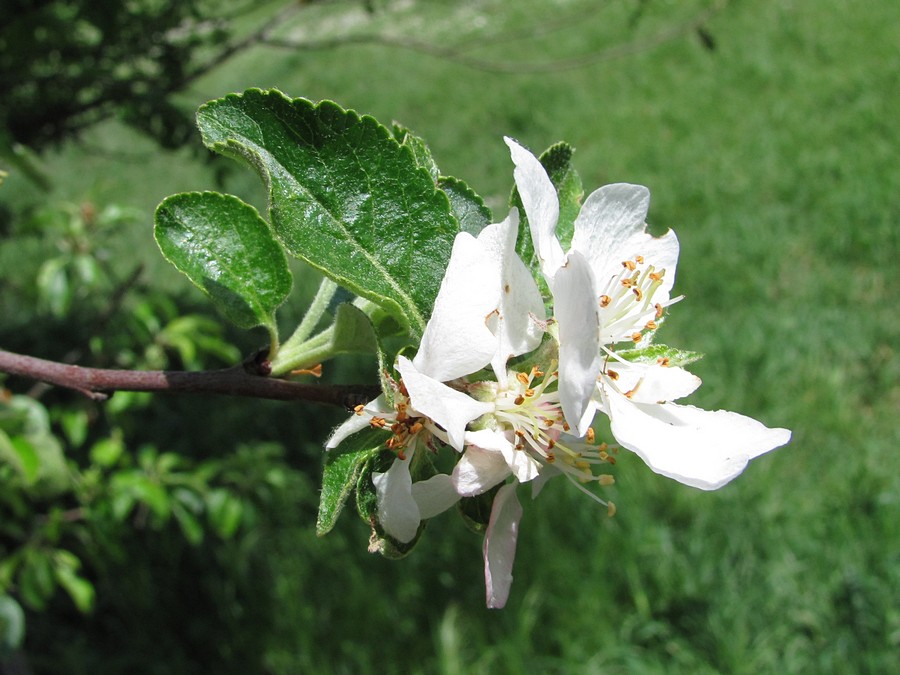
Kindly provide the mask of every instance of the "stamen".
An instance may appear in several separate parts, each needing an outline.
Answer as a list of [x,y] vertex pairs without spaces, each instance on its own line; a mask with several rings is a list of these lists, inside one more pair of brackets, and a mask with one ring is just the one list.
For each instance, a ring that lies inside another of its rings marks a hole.
[[622,262],[623,267],[627,268],[628,270],[633,271],[636,269],[636,265],[634,261],[627,260]]
[[528,375],[522,372],[518,372],[516,375],[516,379],[524,385],[528,386],[529,382],[529,378]]
[[604,294],[600,296],[600,307],[603,308],[607,307],[611,303],[611,299],[610,296]]
[[356,405],[353,409],[355,414],[358,415],[362,415],[362,414],[364,410],[364,404],[358,404],[360,405]]

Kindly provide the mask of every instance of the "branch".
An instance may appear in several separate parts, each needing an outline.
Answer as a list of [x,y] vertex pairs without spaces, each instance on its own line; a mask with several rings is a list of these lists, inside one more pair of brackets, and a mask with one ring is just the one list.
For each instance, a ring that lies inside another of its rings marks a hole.
[[136,371],[80,367],[17,354],[0,349],[0,371],[78,391],[94,400],[103,401],[116,391],[138,391],[149,392],[226,395],[275,400],[302,401],[339,406],[349,409],[358,404],[369,401],[380,393],[380,388],[370,385],[336,385],[304,384],[265,376],[266,362],[251,361],[228,369],[195,372],[181,371]]
[[[720,0],[683,23],[666,28],[650,36],[570,57],[531,62],[503,61],[473,57],[466,54],[473,44],[471,40],[449,47],[381,34],[357,34],[314,40],[300,41],[263,35],[256,43],[275,48],[302,51],[318,51],[357,45],[373,45],[406,50],[449,61],[475,70],[498,73],[546,73],[577,69],[607,61],[630,56],[649,51],[688,34],[701,30],[705,24],[725,7],[727,0]],[[558,25],[551,25],[534,32],[538,34],[557,30]],[[517,40],[520,36],[500,35],[503,42]],[[481,40],[486,44],[497,44],[493,36]]]

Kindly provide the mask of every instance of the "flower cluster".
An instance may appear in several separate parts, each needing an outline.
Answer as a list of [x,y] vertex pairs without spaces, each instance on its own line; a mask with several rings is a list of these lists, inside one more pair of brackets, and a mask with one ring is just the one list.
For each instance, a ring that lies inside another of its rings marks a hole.
[[[615,507],[584,486],[592,482],[609,486],[613,478],[602,469],[612,463],[611,448],[595,441],[591,424],[598,411],[608,416],[615,444],[635,453],[656,472],[702,490],[717,489],[737,476],[751,459],[789,442],[789,430],[768,428],[755,420],[729,411],[708,411],[674,402],[697,389],[701,381],[650,343],[669,306],[682,298],[670,296],[680,247],[673,231],[656,238],[645,232],[650,192],[640,185],[607,184],[586,197],[577,218],[568,252],[555,235],[560,208],[556,190],[539,160],[515,141],[506,139],[515,168],[514,174],[541,272],[552,297],[546,303],[532,274],[515,252],[520,216],[514,208],[504,221],[485,227],[477,236],[459,233],[433,311],[415,358],[397,357],[395,390],[358,409],[327,441],[327,448],[335,448],[348,436],[368,426],[392,431],[387,446],[397,454],[388,471],[373,474],[379,522],[385,533],[403,543],[414,540],[422,521],[441,513],[462,498],[480,495],[496,488],[483,546],[488,607],[503,607],[509,595],[521,508],[515,491],[519,483],[531,483],[535,496],[547,479],[559,473],[613,512]],[[448,445],[459,454],[452,472],[413,482],[411,467],[418,453],[435,452]]]

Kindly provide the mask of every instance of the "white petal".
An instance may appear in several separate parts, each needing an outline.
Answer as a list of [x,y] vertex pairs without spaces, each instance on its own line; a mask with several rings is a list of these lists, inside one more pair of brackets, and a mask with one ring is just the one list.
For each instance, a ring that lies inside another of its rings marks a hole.
[[454,468],[452,475],[453,484],[458,494],[467,497],[481,494],[503,481],[510,475],[510,469],[506,461],[501,453],[483,449],[473,445],[469,445],[460,460]]
[[455,488],[450,476],[446,474],[439,473],[424,481],[419,481],[412,484],[412,495],[419,509],[421,520],[429,519],[445,511],[458,502],[460,497]]
[[409,463],[413,453],[408,453],[406,460],[396,459],[388,471],[383,473],[376,472],[371,475],[376,489],[378,516],[379,522],[387,533],[402,543],[407,543],[415,537],[421,520],[419,508],[412,495],[412,483],[409,467]]
[[677,237],[671,230],[658,239],[647,233],[645,221],[649,206],[650,192],[645,186],[620,183],[604,186],[594,192],[586,199],[576,220],[572,243],[572,248],[583,253],[591,263],[599,287],[604,288],[610,278],[618,275],[621,270],[621,263],[640,255],[658,270],[666,269],[661,290],[667,298],[674,281],[679,249]]
[[558,475],[562,475],[562,472],[553,464],[548,464],[542,467],[540,474],[535,480],[531,482],[532,492],[532,499],[535,499],[542,490],[547,481]]
[[349,436],[365,428],[369,427],[371,419],[375,415],[382,417],[392,418],[396,411],[387,405],[386,398],[382,395],[365,406],[362,414],[353,414],[343,423],[336,428],[325,444],[326,450],[333,449]]
[[419,371],[439,381],[444,382],[478,371],[490,362],[496,351],[496,338],[485,322],[499,303],[501,285],[500,268],[480,243],[469,233],[459,233],[455,239],[449,263],[414,362]]
[[507,373],[506,364],[509,358],[534,350],[539,346],[542,338],[542,331],[537,322],[545,320],[545,308],[540,292],[530,272],[515,252],[515,245],[518,232],[518,211],[513,208],[503,222],[486,226],[478,236],[478,241],[484,245],[487,252],[500,268],[501,278],[501,289],[499,302],[495,313],[491,315],[488,325],[497,338],[497,348],[491,363],[501,385],[505,385]]
[[523,511],[515,492],[516,483],[500,487],[495,497],[484,541],[483,550],[485,570],[486,599],[488,608],[501,608],[505,606],[513,578],[512,571],[515,555],[519,523]]
[[588,403],[595,390],[602,363],[600,352],[598,307],[590,267],[581,254],[572,250],[567,257],[566,263],[557,273],[551,286],[555,304],[555,316],[559,330],[559,388],[561,405],[567,421],[580,437],[592,422]]
[[740,474],[751,459],[785,444],[790,440],[791,431],[779,428],[770,429],[754,419],[729,411],[710,411],[669,403],[661,405],[636,404],[615,392],[607,392],[605,397],[611,420],[611,430],[618,443],[639,455],[655,472],[691,486],[706,490],[718,489]]
[[419,372],[410,360],[400,355],[397,364],[397,369],[400,373],[409,395],[413,408],[443,427],[447,432],[450,444],[459,451],[463,450],[465,427],[471,421],[494,410],[494,403],[477,401],[465,394]]
[[615,387],[621,393],[631,393],[627,398],[636,403],[657,403],[674,400],[687,396],[697,389],[702,382],[700,378],[679,367],[651,364],[619,362],[610,364],[608,368],[618,375],[614,381],[606,380],[607,384]]
[[485,450],[491,451],[502,457],[508,468],[507,476],[511,471],[519,482],[529,482],[538,476],[541,466],[528,452],[516,449],[514,444],[505,433],[489,429],[466,433],[466,443],[471,447],[473,445]]
[[529,224],[535,251],[541,261],[542,271],[549,282],[563,262],[563,250],[555,235],[559,212],[559,204],[556,190],[543,167],[534,155],[510,138],[506,137],[504,139],[509,148],[515,167],[514,174],[515,180]]

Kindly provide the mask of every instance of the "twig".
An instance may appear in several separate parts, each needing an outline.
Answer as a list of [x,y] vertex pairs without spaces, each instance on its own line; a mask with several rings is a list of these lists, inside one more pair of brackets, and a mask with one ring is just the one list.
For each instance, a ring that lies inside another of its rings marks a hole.
[[[465,52],[469,50],[468,41],[456,46],[447,47],[381,34],[359,34],[319,40],[299,41],[264,36],[256,43],[277,48],[310,51],[332,49],[355,45],[373,45],[407,50],[450,61],[476,70],[499,73],[541,73],[571,70],[648,51],[702,28],[712,17],[723,9],[726,3],[722,0],[705,9],[686,22],[667,28],[647,37],[571,57],[544,61],[526,62],[499,61],[468,56]],[[486,37],[485,44],[494,44]]]
[[251,363],[226,369],[194,372],[182,371],[136,371],[80,367],[0,350],[0,371],[78,391],[93,400],[102,401],[115,391],[134,391],[174,393],[227,395],[274,400],[303,401],[349,408],[372,399],[380,393],[378,387],[370,385],[339,385],[307,384],[266,377],[264,364]]

